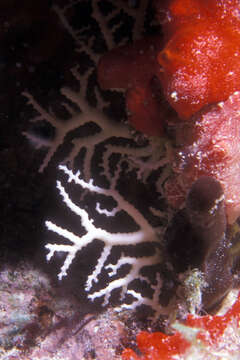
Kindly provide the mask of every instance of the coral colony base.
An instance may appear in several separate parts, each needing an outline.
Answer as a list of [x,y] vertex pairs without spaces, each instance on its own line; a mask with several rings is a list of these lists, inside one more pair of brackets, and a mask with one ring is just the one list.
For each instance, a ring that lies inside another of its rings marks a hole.
[[[137,355],[131,350],[125,350],[123,359],[209,359],[232,358],[240,350],[239,325],[239,300],[222,315],[199,315],[207,311],[217,311],[229,292],[238,282],[238,246],[235,242],[233,225],[239,214],[238,184],[239,156],[238,134],[239,102],[238,82],[239,57],[234,55],[239,52],[239,1],[158,0],[154,2],[157,25],[150,21],[151,4],[143,0],[138,2],[93,0],[85,3],[89,6],[89,24],[72,24],[71,15],[82,2],[76,1],[62,7],[55,5],[54,10],[63,26],[75,42],[77,52],[86,59],[71,70],[78,89],[63,88],[61,92],[64,120],[51,109],[46,109],[28,92],[23,93],[38,115],[33,121],[48,123],[54,130],[54,137],[46,142],[32,132],[25,135],[38,146],[47,148],[47,152],[39,171],[42,171],[59,157],[65,146],[68,152],[58,167],[61,180],[57,180],[57,188],[66,211],[79,220],[79,233],[50,220],[46,220],[46,227],[58,237],[58,241],[46,244],[48,262],[59,253],[65,253],[65,259],[58,275],[59,280],[68,275],[78,255],[97,239],[103,244],[97,259],[91,259],[93,267],[85,282],[85,291],[90,301],[100,300],[103,306],[111,304],[111,297],[117,290],[119,300],[115,308],[119,311],[124,309],[135,310],[142,306],[151,308],[149,319],[156,323],[160,319],[169,327],[177,319],[185,319],[184,325],[177,322],[166,331],[176,331],[174,335],[140,333],[137,340],[142,355]],[[129,123],[149,137],[131,130],[122,115],[117,119],[112,116],[112,101],[118,89],[125,92]],[[163,30],[148,38],[143,37],[145,27],[156,32],[160,23]],[[149,246],[149,251],[141,253],[139,245]],[[128,36],[124,30],[127,20],[129,27]],[[178,210],[175,214],[165,200]],[[116,248],[118,257],[110,257]],[[131,45],[125,45],[130,35]]]

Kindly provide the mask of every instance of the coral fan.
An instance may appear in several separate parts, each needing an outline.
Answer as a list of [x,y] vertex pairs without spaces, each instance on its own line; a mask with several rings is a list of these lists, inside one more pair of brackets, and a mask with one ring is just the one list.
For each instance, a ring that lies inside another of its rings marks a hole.
[[[111,211],[104,209],[97,202],[96,207],[97,212],[111,218],[121,211],[123,211],[129,216],[131,216],[138,226],[139,230],[134,232],[126,233],[121,232],[117,233],[113,233],[104,229],[95,226],[93,221],[85,210],[73,202],[61,182],[57,181],[57,186],[64,202],[71,211],[80,217],[81,222],[86,232],[84,236],[78,236],[67,230],[49,221],[46,222],[47,228],[52,231],[69,240],[72,245],[56,244],[47,244],[46,247],[49,252],[47,256],[47,260],[51,259],[55,252],[66,252],[67,254],[65,261],[58,276],[60,280],[66,275],[69,268],[78,251],[80,251],[95,239],[103,240],[104,246],[96,264],[95,268],[88,277],[85,287],[86,292],[90,292],[98,281],[99,276],[103,271],[104,266],[109,271],[108,275],[110,279],[109,284],[100,290],[92,292],[87,296],[92,300],[102,296],[104,300],[103,305],[107,305],[112,292],[115,289],[121,288],[120,296],[123,301],[127,293],[131,294],[134,299],[133,303],[128,308],[134,308],[139,305],[145,303],[146,299],[139,293],[129,289],[129,285],[138,278],[142,281],[149,283],[149,279],[141,274],[141,268],[159,263],[159,256],[158,252],[151,256],[140,257],[137,261],[135,257],[127,256],[122,252],[116,264],[105,264],[114,246],[129,245],[145,242],[152,242],[157,241],[156,233],[152,227],[137,210],[130,203],[126,201],[116,189],[120,167],[111,181],[110,189],[104,189],[94,185],[92,180],[88,183],[81,179],[79,171],[75,174],[64,166],[59,167],[68,177],[68,182],[73,182],[77,185],[93,193],[101,194],[109,198],[111,197],[117,205]],[[132,267],[129,272],[125,277],[119,279],[115,277],[119,269],[123,266],[128,264]],[[158,280],[158,286],[152,288],[158,296],[160,289],[160,283]],[[129,306],[123,305],[123,309]],[[157,312],[157,301],[155,307]]]
[[[77,32],[71,25],[69,7],[54,6],[54,11],[76,43],[77,51],[84,53],[87,59],[72,69],[70,73],[79,87],[61,89],[61,112],[46,108],[31,94],[25,91],[24,95],[37,114],[33,121],[37,123],[48,123],[53,130],[53,137],[45,140],[33,131],[25,134],[37,147],[45,147],[47,152],[40,168],[41,173],[57,159],[59,165],[59,155],[65,155],[59,168],[60,172],[57,187],[66,212],[64,225],[60,220],[46,220],[47,228],[50,232],[47,248],[48,252],[47,259],[51,261],[63,253],[66,257],[57,277],[61,280],[72,271],[77,258],[81,257],[87,247],[97,243],[102,247],[98,254],[92,255],[85,285],[85,292],[90,300],[100,302],[104,305],[111,303],[111,297],[118,293],[117,309],[134,309],[143,304],[151,307],[155,320],[164,310],[159,304],[159,296],[162,290],[162,277],[157,271],[157,265],[162,261],[159,245],[159,234],[164,232],[168,214],[159,210],[165,206],[158,184],[169,174],[164,166],[167,162],[164,151],[166,145],[161,141],[137,136],[123,121],[124,116],[121,112],[117,119],[115,110],[113,119],[109,91],[103,92],[96,83],[95,74],[100,55],[93,45],[96,35],[95,26],[99,26],[99,39],[110,49],[116,46],[116,32],[123,24],[126,16],[133,17],[132,34],[133,38],[139,37],[143,28],[144,18],[148,2],[142,0],[136,8],[132,8],[124,1],[114,5],[112,11],[106,11],[101,1],[92,1],[90,8],[90,27],[83,24]],[[87,44],[84,36],[86,30],[89,36]],[[77,217],[77,226],[73,228],[73,222]],[[66,224],[67,217],[71,218],[70,225]],[[119,14],[118,23],[112,20]],[[118,43],[123,43],[126,39],[122,37]],[[111,92],[112,99],[116,94]],[[59,114],[64,114],[64,120]],[[150,275],[149,267],[153,269]],[[71,6],[77,7],[77,3]]]

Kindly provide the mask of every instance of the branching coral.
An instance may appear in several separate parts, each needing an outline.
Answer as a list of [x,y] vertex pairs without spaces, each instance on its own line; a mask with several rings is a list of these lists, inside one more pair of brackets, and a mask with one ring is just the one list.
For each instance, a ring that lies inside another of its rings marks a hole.
[[[95,79],[97,65],[102,52],[126,41],[126,37],[118,34],[119,29],[123,29],[124,19],[128,16],[132,21],[131,36],[135,39],[141,36],[144,25],[144,17],[149,2],[142,0],[136,7],[131,7],[125,1],[105,3],[106,10],[100,1],[91,1],[91,18],[90,25],[81,27],[76,31],[68,17],[71,6],[77,6],[78,2],[62,8],[55,5],[54,9],[64,27],[74,40],[79,53],[87,56],[87,65],[81,63],[72,69],[71,73],[79,89],[61,88],[61,109],[65,116],[64,120],[52,108],[47,109],[32,95],[25,91],[24,95],[38,116],[32,120],[36,123],[47,122],[54,130],[54,137],[46,141],[34,133],[26,133],[27,137],[38,146],[47,148],[47,152],[39,171],[43,171],[61,154],[62,148],[66,149],[65,157],[60,159],[60,176],[64,179],[57,182],[57,188],[67,212],[71,211],[72,215],[78,217],[79,225],[79,233],[56,222],[46,220],[46,227],[59,239],[45,245],[48,251],[47,259],[50,260],[62,252],[67,256],[58,275],[59,280],[66,276],[74,260],[85,248],[96,240],[102,241],[102,249],[97,259],[91,258],[93,269],[86,279],[85,288],[88,298],[92,300],[101,299],[104,306],[109,304],[112,293],[119,289],[120,296],[117,309],[134,309],[144,304],[153,308],[155,321],[163,309],[158,304],[162,286],[161,274],[156,273],[156,265],[162,261],[159,245],[159,235],[164,232],[168,214],[160,210],[162,201],[161,186],[168,174],[167,166],[168,160],[165,154],[165,142],[154,138],[148,139],[135,133],[122,120],[112,118],[110,109],[109,92],[103,92],[98,86]],[[148,244],[151,251],[137,255],[137,248],[135,254],[128,250],[139,245]],[[114,218],[125,218],[118,229],[114,230]],[[111,255],[115,247],[120,248],[117,259],[112,262]],[[95,48],[97,39],[105,45],[99,52]],[[153,267],[152,276],[147,276],[144,270]],[[127,266],[129,270],[123,276],[120,271]],[[92,200],[85,206],[89,194]],[[96,25],[99,31],[96,40]],[[74,188],[74,197],[69,187]],[[141,290],[148,288],[149,294]],[[152,194],[147,194],[150,187]],[[138,281],[138,286],[133,285]]]
[[[55,133],[53,139],[47,142],[34,134],[28,132],[24,135],[38,147],[48,147],[48,152],[40,168],[40,172],[44,170],[60,147],[66,142],[66,137],[72,132],[77,129],[82,129],[82,135],[78,138],[71,141],[72,148],[70,154],[66,156],[65,161],[70,162],[72,166],[74,160],[82,149],[86,149],[86,153],[84,163],[85,171],[84,173],[87,178],[91,177],[86,168],[90,169],[90,164],[95,148],[96,144],[103,143],[111,138],[115,138],[134,139],[125,125],[116,121],[112,121],[106,115],[106,111],[109,105],[109,101],[101,91],[96,83],[93,87],[91,83],[95,75],[97,65],[101,55],[104,50],[113,48],[117,44],[126,42],[126,36],[122,35],[118,40],[118,33],[124,25],[124,17],[128,16],[135,19],[132,26],[131,32],[134,40],[143,32],[144,24],[144,18],[148,2],[144,0],[140,2],[139,9],[132,8],[127,5],[125,1],[120,1],[115,4],[109,4],[111,11],[106,14],[99,1],[91,1],[92,12],[91,17],[92,24],[88,26],[85,25],[78,30],[71,27],[71,20],[67,17],[70,9],[76,7],[80,1],[77,1],[73,4],[69,4],[62,8],[56,5],[54,6],[54,10],[58,16],[63,26],[75,42],[76,50],[78,53],[83,54],[87,57],[87,66],[84,64],[76,65],[72,70],[72,74],[79,87],[79,91],[74,91],[69,88],[60,89],[64,99],[61,104],[63,112],[67,113],[68,121],[63,121],[51,108],[49,111],[42,107],[38,101],[28,92],[22,93],[28,100],[28,104],[32,106],[38,114],[32,121],[35,123],[45,121],[53,127]],[[87,124],[93,123],[96,125],[91,135],[87,136],[84,131]],[[150,147],[143,150],[138,150],[140,156],[152,153],[152,148]],[[97,40],[103,44],[100,50],[95,50],[94,45]],[[123,154],[125,152],[129,155],[129,150],[126,146],[122,146],[119,151]],[[98,37],[96,40],[96,27],[98,27]],[[132,154],[136,153],[132,148]],[[137,10],[138,16],[135,15]]]
[[[103,240],[104,246],[94,269],[86,281],[85,290],[88,292],[94,288],[94,283],[98,282],[98,278],[102,272],[104,267],[108,270],[109,284],[100,290],[89,293],[88,297],[93,300],[99,297],[104,297],[104,305],[108,304],[112,291],[117,288],[121,288],[121,300],[124,300],[127,293],[131,293],[138,300],[128,307],[133,308],[144,303],[149,303],[140,295],[127,287],[136,279],[149,283],[149,279],[141,274],[142,268],[158,264],[160,260],[158,250],[153,256],[144,256],[137,259],[133,257],[125,255],[123,252],[119,254],[119,258],[116,264],[110,264],[106,265],[108,259],[114,246],[133,245],[144,242],[157,242],[158,240],[156,233],[153,228],[137,209],[122,197],[116,188],[119,175],[119,171],[116,172],[109,189],[105,189],[98,186],[94,185],[92,179],[88,182],[81,179],[79,171],[75,174],[65,166],[60,166],[60,169],[68,176],[68,182],[72,182],[76,185],[93,193],[100,194],[112,199],[116,202],[117,206],[110,211],[106,211],[100,206],[96,204],[96,210],[111,220],[111,216],[115,216],[118,212],[123,211],[134,220],[140,230],[128,233],[121,232],[117,233],[113,233],[98,227],[94,225],[94,221],[84,209],[74,203],[71,199],[60,181],[57,182],[57,187],[67,207],[80,218],[80,222],[87,234],[79,236],[49,221],[45,222],[48,229],[69,240],[70,245],[52,244],[47,244],[46,247],[49,251],[46,259],[50,260],[55,252],[66,252],[67,256],[58,276],[60,280],[67,275],[67,272],[77,252],[81,250],[95,239]],[[111,280],[117,273],[120,268],[126,264],[130,265],[131,269],[125,277]],[[158,299],[155,298],[156,303],[152,306],[158,309]],[[159,286],[156,287],[152,286],[152,290],[159,292]]]
[[[53,140],[47,145],[49,149],[39,171],[43,171],[59,148],[66,140],[68,134],[77,129],[82,129],[84,135],[84,126],[94,123],[96,126],[94,133],[72,140],[72,148],[68,156],[63,160],[73,166],[75,158],[77,157],[82,149],[85,149],[85,155],[81,165],[83,168],[84,176],[89,179],[91,175],[90,171],[91,167],[91,162],[97,145],[115,138],[129,140],[128,146],[120,145],[109,145],[108,156],[112,153],[120,153],[122,156],[127,155],[131,155],[135,157],[140,157],[152,154],[152,145],[144,146],[144,149],[134,146],[130,147],[133,137],[127,127],[121,123],[117,123],[112,121],[104,114],[103,109],[107,104],[100,96],[98,89],[96,89],[96,94],[98,98],[99,106],[97,110],[90,106],[84,97],[87,91],[87,82],[89,73],[85,74],[85,77],[81,77],[76,68],[72,72],[76,79],[81,81],[81,89],[79,93],[74,92],[69,89],[62,89],[62,93],[66,99],[79,106],[82,112],[80,113],[70,106],[68,102],[62,104],[71,116],[69,120],[65,122],[58,118],[56,115],[46,111],[29,93],[23,93],[29,99],[29,103],[40,114],[33,121],[40,121],[44,120],[54,127],[55,133]],[[25,135],[39,147],[46,146],[45,142],[40,138],[30,133]],[[104,161],[107,162],[107,155],[104,155]]]

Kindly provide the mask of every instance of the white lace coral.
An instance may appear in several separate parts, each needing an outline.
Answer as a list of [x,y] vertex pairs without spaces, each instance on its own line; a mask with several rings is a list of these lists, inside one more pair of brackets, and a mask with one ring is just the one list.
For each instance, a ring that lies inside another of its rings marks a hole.
[[[77,52],[85,54],[88,60],[86,68],[82,69],[81,64],[74,67],[71,71],[76,83],[79,83],[79,90],[67,88],[61,89],[60,103],[68,119],[62,120],[52,108],[46,109],[31,93],[25,92],[24,95],[37,114],[33,121],[48,123],[54,130],[54,137],[47,141],[29,132],[24,134],[39,147],[47,147],[47,152],[40,168],[40,172],[47,168],[54,158],[67,145],[64,159],[60,159],[62,165],[58,166],[65,179],[80,191],[81,206],[67,189],[69,185],[57,180],[57,188],[68,210],[79,217],[84,234],[79,235],[49,220],[45,222],[48,229],[65,239],[65,243],[48,243],[46,247],[48,251],[47,260],[53,259],[55,253],[64,252],[66,257],[58,276],[59,280],[66,276],[73,261],[82,250],[96,239],[102,240],[103,248],[94,268],[85,281],[85,290],[92,301],[102,297],[104,306],[110,302],[110,297],[115,289],[120,289],[120,308],[133,309],[142,304],[150,305],[159,315],[159,306],[158,302],[161,286],[160,276],[156,274],[153,282],[144,274],[143,269],[157,264],[161,261],[158,246],[155,246],[155,252],[143,256],[129,255],[125,250],[121,251],[115,263],[110,263],[110,258],[113,248],[117,246],[135,246],[148,242],[153,248],[159,240],[157,234],[163,229],[162,224],[166,219],[166,213],[155,209],[151,202],[144,204],[145,211],[143,215],[137,205],[128,199],[125,189],[119,190],[120,183],[125,176],[131,173],[130,180],[134,179],[139,186],[146,186],[153,172],[155,181],[152,185],[157,197],[161,198],[161,185],[169,173],[162,168],[167,162],[163,149],[164,142],[146,138],[140,139],[130,131],[129,127],[122,121],[112,119],[106,115],[111,102],[105,93],[100,90],[96,82],[96,69],[101,53],[94,51],[94,38],[97,29],[80,25],[78,30],[74,29],[68,16],[70,8],[78,5],[81,1],[76,0],[63,7],[54,6],[54,10],[63,26],[75,43]],[[91,6],[91,24],[97,25],[99,30],[98,36],[102,37],[105,46],[103,52],[127,41],[126,35],[117,41],[116,36],[119,29],[125,26],[124,20],[127,16],[132,18],[131,40],[135,40],[143,34],[146,11],[149,1],[141,0],[135,8],[130,6],[127,1],[110,1],[93,0],[89,2]],[[125,223],[118,232],[114,232],[110,226],[106,231],[105,225],[97,226],[93,215],[89,216],[92,212],[103,217],[111,222],[112,218],[124,212],[135,225],[136,230],[127,230]],[[136,279],[147,284],[153,296],[149,298],[142,294],[141,286],[134,290],[132,284]],[[100,280],[102,273],[108,271],[108,284],[96,289],[95,285]],[[84,201],[88,193],[97,195],[87,211],[84,207]],[[115,205],[109,210],[99,198],[111,199]],[[122,277],[117,275],[125,264],[129,267],[128,273]],[[112,11],[102,12],[103,3],[111,5]],[[92,86],[91,80],[95,75],[95,82]],[[133,301],[129,304],[129,296]],[[77,172],[72,169],[82,169]]]
[[[115,137],[127,139],[133,139],[128,128],[122,123],[112,121],[105,115],[104,110],[109,106],[109,102],[103,96],[96,83],[92,89],[91,98],[96,101],[96,107],[91,106],[87,99],[87,95],[90,89],[90,78],[95,75],[99,59],[102,54],[93,50],[93,42],[96,35],[95,29],[86,37],[85,31],[89,29],[85,26],[78,30],[74,29],[71,25],[67,17],[68,11],[82,1],[78,0],[61,8],[56,5],[53,8],[62,24],[75,43],[76,51],[80,53],[84,53],[87,57],[88,61],[87,69],[81,70],[79,64],[71,70],[72,74],[79,84],[79,91],[75,92],[68,88],[61,89],[61,94],[67,99],[60,104],[68,116],[68,121],[63,121],[50,109],[49,111],[43,108],[40,104],[29,92],[25,91],[23,94],[28,100],[28,104],[31,105],[38,114],[32,121],[35,122],[40,122],[44,121],[51,125],[55,133],[54,137],[48,142],[32,133],[28,132],[24,133],[26,137],[38,147],[47,147],[48,151],[39,170],[41,172],[47,167],[54,155],[66,141],[66,137],[72,132],[77,129],[82,129],[87,125],[94,123],[97,125],[98,130],[88,136],[82,137],[71,141],[72,148],[69,154],[64,160],[72,166],[75,158],[79,153],[82,148],[86,150],[85,158],[83,163],[84,167],[83,171],[85,178],[90,179],[91,175],[88,171],[90,163],[95,149],[95,145]],[[97,25],[105,45],[108,50],[127,41],[126,35],[119,41],[115,40],[117,30],[125,25],[123,20],[118,20],[119,14],[125,14],[134,20],[132,31],[132,39],[138,38],[143,33],[145,15],[148,4],[148,0],[141,0],[138,9],[132,8],[124,1],[117,1],[109,2],[112,7],[112,11],[107,15],[101,11],[102,0],[91,0],[92,13],[91,17]],[[145,146],[144,153],[141,148],[137,150],[138,156],[142,156],[151,155],[153,148]],[[133,155],[137,152],[131,149],[130,153],[128,148],[122,147],[120,152]],[[111,148],[114,151],[116,145]]]
[[[144,256],[138,258],[127,256],[122,252],[116,264],[105,265],[113,247],[124,245],[134,245],[145,242],[158,242],[156,231],[133,205],[124,199],[122,195],[116,190],[117,180],[119,179],[120,165],[114,175],[108,189],[102,188],[93,184],[93,180],[87,182],[82,179],[79,171],[75,174],[64,165],[60,165],[59,169],[65,173],[68,178],[68,182],[73,183],[78,186],[93,193],[100,194],[115,200],[118,205],[110,211],[104,211],[96,202],[96,210],[105,215],[109,217],[114,216],[117,212],[122,211],[126,212],[134,221],[138,226],[139,230],[127,233],[122,232],[118,233],[113,233],[101,228],[95,226],[87,211],[75,204],[60,181],[57,181],[57,187],[67,207],[81,219],[81,224],[85,230],[85,235],[79,236],[66,229],[64,229],[50,221],[46,221],[46,225],[48,229],[69,240],[70,245],[62,244],[47,244],[46,247],[49,251],[46,259],[49,260],[53,257],[55,252],[65,252],[67,255],[64,263],[58,276],[60,280],[65,276],[77,252],[81,250],[95,239],[99,239],[105,244],[94,269],[87,279],[85,286],[85,290],[92,293],[88,294],[89,299],[94,300],[99,297],[104,297],[103,305],[108,304],[111,293],[114,289],[121,288],[121,299],[124,303],[125,294],[131,294],[135,299],[130,307],[134,308],[142,303],[148,303],[149,299],[145,298],[138,292],[132,290],[127,287],[135,280],[138,279],[146,282],[151,285],[149,279],[141,274],[141,269],[147,266],[157,265],[160,261],[160,255],[158,249],[154,255]],[[104,267],[108,270],[109,284],[105,287],[98,291],[91,292],[101,273]],[[127,263],[131,268],[127,275],[121,278],[111,280],[112,276],[116,275],[119,269]],[[152,286],[153,290],[159,293],[160,282],[157,278],[159,286]],[[122,307],[128,307],[124,304]]]

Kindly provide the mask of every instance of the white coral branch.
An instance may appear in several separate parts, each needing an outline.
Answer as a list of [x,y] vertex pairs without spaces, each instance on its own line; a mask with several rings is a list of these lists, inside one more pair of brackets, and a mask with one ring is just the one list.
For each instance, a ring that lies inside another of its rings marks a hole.
[[[111,281],[106,287],[101,289],[100,291],[96,291],[88,296],[92,301],[99,297],[104,297],[104,301],[103,305],[107,305],[109,301],[112,291],[116,289],[121,288],[120,296],[120,300],[124,300],[124,298],[128,293],[133,295],[133,291],[137,296],[138,299],[140,295],[132,290],[128,290],[128,286],[135,280],[137,279],[148,282],[146,283],[150,284],[149,279],[141,274],[142,268],[146,266],[152,266],[159,263],[160,259],[160,254],[158,250],[154,255],[150,256],[140,257],[138,258],[126,256],[122,253],[120,258],[116,264],[109,264],[104,268],[113,270],[107,274],[111,277],[117,274],[117,272],[122,266],[127,264],[131,265],[131,269],[125,277]],[[139,306],[139,302],[135,304]]]
[[[55,132],[54,138],[47,143],[31,133],[25,133],[25,136],[39,147],[48,145],[49,148],[41,166],[39,170],[41,172],[45,169],[60,146],[64,144],[66,136],[72,131],[82,127],[91,123],[95,123],[98,127],[99,131],[91,134],[82,138],[75,138],[72,142],[73,146],[68,156],[66,156],[63,162],[73,166],[74,160],[83,148],[86,152],[82,163],[84,176],[87,180],[91,178],[90,170],[91,166],[91,162],[97,145],[102,144],[111,139],[116,138],[116,133],[118,139],[122,139],[131,141],[134,140],[129,128],[124,123],[116,123],[108,118],[100,111],[91,107],[83,97],[81,93],[74,92],[69,89],[63,88],[61,91],[64,96],[72,102],[78,105],[82,112],[74,115],[68,121],[63,121],[45,110],[29,93],[25,92],[22,94],[28,99],[28,103],[40,114],[31,121],[47,121],[54,128]],[[105,175],[107,179],[111,178],[108,165],[109,157],[112,153],[119,153],[122,157],[127,155],[133,158],[138,158],[144,156],[152,156],[155,152],[154,144],[150,144],[141,147],[114,145],[110,145],[109,149],[103,154],[103,167],[105,171]]]
[[153,321],[151,322],[155,322],[160,318],[158,317],[164,313],[164,309],[159,305],[159,298],[161,291],[162,286],[162,282],[160,276],[160,274],[156,274],[156,283],[154,286],[152,283],[151,287],[153,291],[153,294],[151,298],[144,296],[138,291],[132,290],[134,289],[130,289],[126,292],[134,297],[134,301],[130,304],[123,303],[121,306],[115,308],[115,311],[130,310],[135,309],[140,306],[144,305],[150,307],[154,312],[153,316],[148,317],[150,318],[148,319]]
[[[97,22],[101,33],[109,50],[117,45],[114,38],[114,33],[119,27],[125,25],[121,22],[116,23],[112,21],[119,13],[123,12],[134,19],[134,23],[132,33],[132,39],[135,40],[143,35],[144,29],[144,22],[147,8],[148,4],[148,0],[141,0],[140,3],[139,8],[136,9],[129,6],[127,2],[122,0],[115,1],[113,5],[113,11],[106,15],[102,14],[99,7],[101,0],[92,0],[92,16]],[[53,9],[59,18],[60,21],[69,34],[75,41],[80,50],[84,50],[84,52],[88,54],[91,59],[95,61],[99,58],[96,53],[94,53],[90,45],[86,46],[83,41],[83,35],[82,37],[83,30],[75,31],[67,20],[66,15],[67,10],[81,1],[82,0],[78,0],[73,3],[62,8],[56,5],[53,6]],[[111,28],[110,27],[111,20],[113,24]]]
[[[143,233],[144,238],[153,241],[152,239],[156,237],[155,232],[152,227],[144,216],[131,204],[126,200],[124,198],[115,188],[116,183],[113,178],[109,188],[109,189],[102,188],[93,184],[93,180],[92,179],[88,182],[80,178],[80,171],[77,171],[75,174],[64,165],[60,165],[59,168],[61,170],[68,176],[68,182],[74,181],[75,185],[80,185],[83,189],[87,189],[91,192],[97,193],[98,194],[102,194],[113,198],[119,205],[119,209],[124,210],[136,223],[140,227],[141,231],[140,231],[135,234],[139,234]],[[131,241],[128,241],[128,235],[121,233],[122,240],[117,239],[117,241],[120,241],[119,245],[131,244]],[[134,243],[142,242],[141,235],[138,240],[139,235],[135,237]]]
[[[145,184],[150,177],[151,173],[166,163],[166,159],[163,155],[164,151],[159,151],[159,145],[153,138],[141,140],[122,122],[112,120],[106,116],[109,105],[106,93],[100,90],[97,84],[92,82],[95,77],[101,51],[94,49],[94,42],[96,34],[96,24],[99,32],[100,43],[104,42],[103,51],[108,50],[129,40],[134,40],[143,35],[145,16],[149,4],[148,0],[139,0],[135,7],[125,0],[111,1],[112,12],[103,12],[101,0],[91,0],[88,4],[92,10],[90,24],[76,29],[72,26],[70,8],[81,5],[82,0],[75,0],[62,6],[54,5],[53,8],[63,26],[74,41],[77,52],[85,53],[87,60],[86,67],[81,68],[81,64],[71,69],[72,75],[79,84],[79,91],[74,91],[68,88],[61,89],[61,107],[67,115],[67,119],[63,120],[49,109],[45,109],[28,91],[23,94],[38,115],[32,121],[37,122],[47,122],[54,130],[54,138],[45,140],[32,133],[24,134],[38,147],[47,147],[47,152],[39,171],[43,171],[48,165],[56,154],[67,144],[67,152],[62,162],[59,168],[67,178],[67,181],[80,189],[79,200],[84,203],[85,196],[89,193],[97,196],[91,209],[100,217],[106,217],[110,224],[118,213],[123,212],[135,223],[137,230],[129,232],[124,228],[119,232],[112,232],[97,226],[94,220],[85,209],[80,206],[69,194],[63,182],[57,181],[57,188],[64,203],[69,210],[80,219],[81,228],[84,232],[79,235],[50,221],[46,221],[47,228],[54,233],[66,240],[64,244],[50,243],[45,246],[48,251],[47,260],[50,261],[56,253],[61,252],[65,253],[66,257],[58,275],[59,280],[66,276],[73,261],[82,250],[96,239],[102,242],[103,248],[91,272],[86,279],[85,288],[91,301],[101,297],[105,306],[109,302],[112,292],[119,287],[122,301],[126,300],[125,296],[130,294],[133,298],[132,304],[125,304],[125,308],[134,308],[141,304],[150,305],[158,315],[159,310],[157,306],[161,285],[160,276],[156,277],[156,285],[151,285],[147,277],[142,275],[143,267],[157,264],[161,259],[158,251],[153,255],[141,257],[128,256],[122,250],[115,264],[109,264],[113,248],[117,246],[130,245],[132,246],[147,242],[153,244],[158,243],[157,227],[153,227],[147,218],[130,202],[124,196],[125,189],[118,190],[118,185],[121,185],[121,178],[125,173],[137,174],[139,183]],[[139,290],[133,290],[131,282],[136,279],[145,282],[154,291],[151,300],[144,297]],[[117,39],[120,27],[125,26],[124,21],[127,15],[132,19],[132,33],[127,40],[125,35]],[[164,217],[164,214],[146,204],[150,219]],[[108,284],[103,285],[100,290],[95,290],[94,285],[100,280],[103,273],[108,273]],[[112,208],[105,209],[102,203],[97,200],[103,196],[110,200]],[[107,188],[99,187],[91,178],[102,179],[108,184]],[[130,268],[127,275],[119,278],[120,269],[127,264]],[[80,171],[75,172],[71,171],[76,165],[76,160],[80,160]],[[94,102],[94,107],[89,104],[90,95]],[[161,175],[161,183],[167,173],[163,171]],[[97,163],[92,174],[92,169],[96,159]]]
[[[157,242],[158,238],[154,229],[135,207],[122,197],[115,188],[116,182],[113,181],[109,188],[105,189],[95,185],[91,179],[88,183],[80,177],[80,172],[74,173],[65,166],[60,164],[59,168],[68,176],[68,182],[73,182],[82,188],[92,193],[101,194],[114,199],[118,205],[118,209],[127,213],[135,222],[138,226],[139,230],[132,232],[127,232],[113,233],[101,228],[95,226],[93,219],[89,215],[86,210],[75,204],[60,181],[57,181],[57,187],[64,202],[69,209],[80,218],[82,226],[86,233],[81,236],[76,235],[66,229],[64,229],[50,221],[46,221],[47,228],[70,241],[71,245],[61,244],[47,244],[46,247],[49,251],[47,258],[48,262],[54,256],[55,252],[63,251],[67,254],[66,258],[58,276],[60,280],[67,275],[68,270],[76,254],[95,239],[100,239],[103,243],[103,249],[92,272],[88,277],[85,286],[85,291],[90,292],[104,269],[111,270],[108,274],[110,280],[108,285],[100,290],[91,292],[88,296],[92,301],[99,297],[104,297],[104,306],[108,303],[113,289],[121,288],[121,299],[123,300],[125,296],[129,292],[128,288],[131,282],[137,278],[150,284],[149,280],[145,276],[141,275],[141,269],[146,266],[157,264],[160,260],[160,255],[158,250],[154,255],[136,258],[127,256],[122,253],[116,264],[111,264],[105,265],[110,254],[114,246],[129,245],[134,245],[145,242]],[[132,266],[127,275],[119,279],[110,279],[115,275],[122,266],[127,264]],[[140,303],[136,299],[136,304]]]
[[[76,6],[82,2],[79,0],[69,2],[64,6],[53,5],[53,8],[63,26],[70,35],[74,41],[77,51],[84,52],[89,58],[87,69],[83,71],[79,71],[79,66],[75,66],[71,71],[74,77],[79,83],[79,91],[73,91],[68,88],[61,89],[61,94],[67,99],[61,104],[69,115],[68,121],[63,121],[54,114],[42,107],[33,96],[26,91],[22,94],[28,99],[28,102],[38,114],[33,120],[36,122],[45,121],[53,127],[54,131],[54,138],[49,140],[43,139],[32,133],[25,133],[25,136],[38,147],[48,147],[47,153],[39,170],[41,173],[47,167],[53,157],[64,144],[67,143],[67,136],[75,130],[84,128],[93,122],[97,125],[98,130],[86,136],[81,136],[69,141],[72,146],[70,151],[65,157],[62,162],[67,164],[73,167],[75,161],[81,150],[85,151],[81,163],[84,177],[87,181],[91,178],[90,167],[97,145],[104,144],[117,136],[120,139],[129,140],[129,142],[134,142],[134,138],[128,127],[121,123],[109,119],[104,113],[104,109],[109,106],[109,102],[103,98],[97,84],[91,90],[94,94],[97,103],[95,108],[89,105],[87,99],[87,95],[89,88],[89,79],[96,70],[101,53],[95,51],[91,43],[93,37],[86,36],[86,26],[78,30],[72,27],[70,19],[68,17],[71,12],[69,9]],[[126,14],[132,18],[133,22],[132,36],[133,40],[141,36],[144,28],[144,21],[149,1],[145,0],[139,1],[137,7],[131,7],[127,1],[121,0],[112,2],[112,12],[103,13],[101,9],[101,0],[92,0],[90,3],[92,10],[91,18],[98,24],[99,30],[109,50],[116,46],[115,31],[117,27],[123,25],[123,17],[117,15]],[[109,158],[112,153],[116,153],[121,154],[121,157],[128,156],[128,158],[139,159],[143,156],[151,156],[157,153],[151,143],[141,147],[115,145],[108,144],[108,148],[103,155],[103,163],[104,175],[109,181],[111,177],[109,170]],[[76,113],[76,107],[80,109]],[[155,167],[159,161],[155,161]],[[139,167],[143,166],[136,162]],[[151,170],[147,169],[148,175]],[[148,167],[145,163],[144,167]]]

